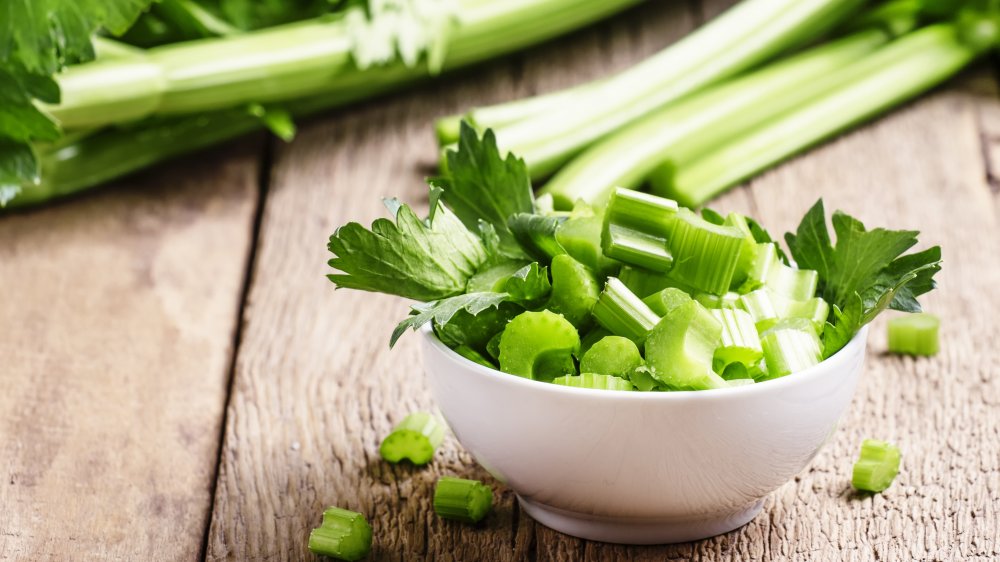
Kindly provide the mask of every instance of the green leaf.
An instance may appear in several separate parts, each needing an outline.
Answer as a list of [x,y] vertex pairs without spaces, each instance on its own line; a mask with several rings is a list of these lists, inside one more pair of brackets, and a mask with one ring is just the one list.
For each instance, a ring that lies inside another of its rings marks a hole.
[[551,285],[548,273],[548,268],[539,265],[536,261],[515,271],[504,285],[505,292],[509,294],[509,299],[527,308],[533,308],[541,303],[551,292]]
[[378,219],[373,222],[370,230],[357,223],[350,223],[340,228],[331,236],[328,247],[335,256],[328,264],[344,273],[327,275],[339,288],[348,288],[392,294],[423,301],[437,300],[463,293],[468,280],[487,259],[486,251],[479,237],[468,230],[448,208],[442,205],[434,213],[433,220],[423,221],[406,205],[394,200],[386,200],[386,206],[395,213],[396,222],[386,219]]
[[428,70],[432,74],[437,74],[442,68],[450,35],[458,23],[456,2],[452,0],[367,0],[367,10],[361,7],[354,7],[348,10],[345,16],[353,44],[352,55],[357,67],[361,69],[387,64],[398,60],[408,67],[415,67],[422,57],[426,58]]
[[824,337],[825,352],[828,356],[840,349],[858,330],[887,308],[913,312],[921,311],[916,298],[934,288],[933,276],[941,269],[941,252],[939,246],[904,256],[917,242],[918,231],[877,229],[867,230],[860,221],[839,211],[834,213],[831,220],[836,236],[836,244],[832,243],[826,224],[823,205],[820,199],[803,218],[795,234],[786,233],[786,240],[798,267],[817,270],[819,277],[819,292],[834,308],[834,330]]
[[701,211],[701,215],[703,219],[712,224],[719,225],[723,225],[725,222],[725,217],[716,211],[708,207],[704,207]]
[[482,292],[463,294],[432,302],[413,304],[412,309],[415,313],[399,323],[393,332],[390,341],[390,347],[394,346],[398,339],[409,329],[415,330],[432,321],[437,325],[444,326],[460,311],[465,311],[474,316],[491,307],[499,307],[509,296],[505,293]]
[[746,222],[756,243],[769,243],[773,244],[780,260],[786,265],[791,265],[790,261],[781,246],[775,241],[767,230],[758,222],[749,216],[745,216]]
[[462,121],[458,149],[447,151],[447,172],[445,176],[432,179],[431,183],[442,190],[442,198],[468,228],[474,229],[481,220],[494,226],[503,246],[514,244],[507,224],[511,216],[518,213],[535,213],[535,208],[531,182],[525,161],[510,154],[502,158],[498,149],[494,133],[489,129],[480,138],[472,127]]
[[567,218],[523,213],[518,213],[510,217],[508,224],[511,232],[519,245],[528,255],[537,260],[547,263],[556,255],[565,254],[565,250],[556,237],[556,233],[561,225]]
[[29,145],[11,141],[0,138],[0,207],[4,207],[11,200],[19,194],[23,185],[37,183],[39,179],[39,170],[36,156]]

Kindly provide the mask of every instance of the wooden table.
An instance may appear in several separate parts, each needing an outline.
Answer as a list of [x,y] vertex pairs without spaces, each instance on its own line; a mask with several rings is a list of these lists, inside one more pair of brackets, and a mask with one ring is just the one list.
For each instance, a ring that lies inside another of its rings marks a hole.
[[[431,119],[467,107],[567,86],[621,69],[668,44],[729,3],[706,1],[650,3],[571,37],[393,98],[310,121],[290,145],[257,137],[161,167],[76,200],[0,220],[0,560],[314,560],[305,543],[324,506],[336,505],[364,512],[375,529],[374,560],[752,560],[997,560],[1000,556],[1000,333],[996,324],[1000,306],[1000,114],[995,77],[985,64],[920,101],[750,182],[717,201],[719,209],[749,212],[780,233],[791,228],[818,196],[874,225],[920,228],[924,244],[941,243],[946,259],[939,289],[925,304],[944,318],[942,353],[930,360],[885,355],[883,321],[874,325],[865,377],[841,426],[808,470],[770,496],[762,514],[741,530],[697,543],[639,548],[584,542],[541,527],[519,511],[511,493],[499,486],[496,510],[479,529],[440,521],[429,506],[433,482],[442,474],[489,478],[451,438],[426,470],[390,466],[378,458],[379,439],[409,411],[432,408],[413,336],[389,353],[386,340],[406,305],[394,298],[334,290],[326,278],[326,237],[341,223],[381,215],[380,196],[398,195],[425,205],[424,177],[435,159]],[[887,494],[857,497],[849,489],[850,466],[864,437],[891,439],[904,450],[903,472]]]

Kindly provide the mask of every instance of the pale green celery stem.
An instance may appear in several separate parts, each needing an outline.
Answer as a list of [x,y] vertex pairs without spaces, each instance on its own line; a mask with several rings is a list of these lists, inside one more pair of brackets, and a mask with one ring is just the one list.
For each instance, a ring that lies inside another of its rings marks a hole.
[[574,154],[604,136],[692,92],[737,73],[817,34],[835,23],[846,8],[860,4],[859,0],[747,0],[735,6],[721,16],[657,55],[604,82],[573,102],[564,104],[560,109],[496,129],[497,137],[506,149],[525,158],[534,178],[548,175]]
[[[96,126],[133,120],[152,115],[200,112],[236,106],[251,102],[277,102],[326,92],[336,100],[384,91],[388,87],[428,76],[426,64],[408,68],[399,63],[359,71],[354,65],[350,53],[351,45],[343,20],[309,21],[223,38],[212,38],[150,49],[143,60],[97,62],[71,67],[57,78],[63,91],[63,103],[43,108],[65,127]],[[452,35],[444,68],[454,68],[511,51],[554,36],[623,9],[639,0],[586,1],[556,0],[518,0],[510,2],[467,1],[458,7],[462,22]]]
[[111,60],[127,58],[144,55],[144,50],[106,37],[99,36],[95,36],[92,40],[97,60]]
[[590,147],[552,177],[541,191],[552,195],[557,208],[566,208],[581,199],[591,203],[601,201],[614,186],[636,189],[648,175],[662,163],[682,167],[688,161],[722,144],[731,138],[776,117],[792,104],[801,103],[829,89],[825,84],[822,90],[815,86],[822,78],[870,53],[888,40],[887,34],[877,30],[871,30],[822,46],[685,99],[623,129]]
[[839,72],[835,80],[840,82],[841,87],[763,127],[731,142],[677,173],[671,191],[689,205],[702,204],[727,188],[831,136],[911,98],[949,78],[975,59],[979,53],[961,42],[953,25],[939,24],[922,29],[895,41],[874,54]]

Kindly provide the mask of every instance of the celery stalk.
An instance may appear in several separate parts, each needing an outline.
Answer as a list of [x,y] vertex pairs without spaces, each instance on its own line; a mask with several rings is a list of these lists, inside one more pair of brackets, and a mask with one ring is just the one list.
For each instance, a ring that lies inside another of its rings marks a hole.
[[651,329],[655,326],[660,319],[640,298],[633,293],[618,279],[613,277],[608,279],[605,288],[593,310],[593,315],[598,323],[613,334],[625,337],[638,344],[642,343]]

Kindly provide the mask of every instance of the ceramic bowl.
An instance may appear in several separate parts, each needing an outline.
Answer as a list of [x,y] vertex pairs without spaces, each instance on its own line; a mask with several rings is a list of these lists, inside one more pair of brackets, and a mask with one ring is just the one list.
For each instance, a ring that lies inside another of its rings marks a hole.
[[831,435],[851,400],[864,362],[867,326],[835,355],[806,371],[758,384],[708,391],[651,393],[581,389],[539,382],[496,371],[468,361],[440,342],[430,330],[423,330],[424,360],[433,396],[457,438],[485,469],[515,492],[523,509],[537,521],[560,532],[587,539],[625,544],[653,544],[696,540],[731,531],[749,522],[758,514],[767,495],[803,470]]

